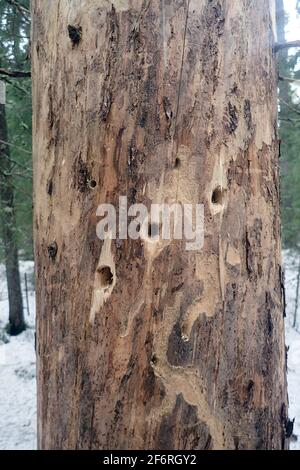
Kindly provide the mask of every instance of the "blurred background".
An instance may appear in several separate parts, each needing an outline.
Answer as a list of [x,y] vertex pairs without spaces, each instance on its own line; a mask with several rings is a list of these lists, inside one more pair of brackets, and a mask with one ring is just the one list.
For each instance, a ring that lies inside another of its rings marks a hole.
[[[30,0],[0,0],[0,450],[36,449],[36,394],[35,371],[35,310],[32,217],[31,98],[30,55]],[[281,176],[282,231],[287,303],[286,338],[288,361],[288,375],[291,419],[296,418],[292,448],[300,450],[300,237],[300,48],[288,48],[278,53],[278,64],[279,82],[278,91],[279,131],[281,142]],[[278,42],[300,40],[300,0],[277,0]]]

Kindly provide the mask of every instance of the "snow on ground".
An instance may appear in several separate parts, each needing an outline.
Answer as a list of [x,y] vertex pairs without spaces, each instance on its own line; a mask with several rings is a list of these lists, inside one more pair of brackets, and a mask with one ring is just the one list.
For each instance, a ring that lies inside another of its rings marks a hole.
[[290,348],[288,354],[288,376],[289,398],[289,414],[291,419],[296,418],[294,428],[294,433],[297,437],[297,441],[291,443],[291,450],[300,450],[300,334],[293,330],[288,324],[286,331],[286,343]]
[[298,331],[292,328],[295,306],[295,300],[297,276],[297,272],[299,264],[299,257],[296,257],[289,253],[285,253],[285,268],[287,307],[286,332],[286,344],[289,348],[288,355],[288,373],[289,403],[290,404],[289,413],[291,419],[295,418],[294,434],[299,438],[296,442],[291,443],[291,450],[300,450],[300,328],[300,307],[298,310]]
[[[36,449],[36,384],[34,343],[35,301],[33,284],[29,282],[29,317],[26,308],[25,294],[24,297],[25,317],[29,328],[22,334],[15,338],[8,338],[2,333],[8,318],[8,303],[4,268],[0,265],[0,450],[27,450]],[[290,446],[295,450],[300,450],[300,311],[298,312],[299,324],[299,333],[292,327],[295,299],[297,268],[298,260],[291,255],[285,253],[287,308],[286,335],[286,342],[289,347],[288,362],[288,377],[290,408],[289,414],[291,418],[296,418],[294,432],[299,439]],[[29,281],[33,278],[33,271],[34,267],[32,262],[20,262],[21,273],[24,293],[24,274],[27,273]]]
[[[36,386],[35,355],[34,347],[35,301],[33,282],[33,262],[21,262],[20,266],[24,296],[24,312],[28,329],[18,337],[10,338],[6,336],[3,330],[8,321],[8,307],[7,292],[4,267],[0,265],[0,450],[29,450],[36,449]],[[24,273],[27,272],[29,295],[29,315],[26,307]]]

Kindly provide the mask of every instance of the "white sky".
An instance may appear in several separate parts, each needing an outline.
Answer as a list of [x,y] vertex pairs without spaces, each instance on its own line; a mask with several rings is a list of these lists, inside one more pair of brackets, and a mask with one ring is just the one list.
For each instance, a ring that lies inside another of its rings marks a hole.
[[284,0],[284,3],[285,9],[289,17],[289,21],[286,27],[286,37],[287,41],[289,41],[300,40],[300,19],[298,15],[297,16],[296,6],[297,0]]
[[[297,13],[296,6],[298,0],[284,0],[284,5],[286,12],[288,16],[288,22],[286,26],[286,41],[291,41],[300,40],[300,17]],[[294,93],[295,91],[294,98],[295,102],[300,100],[300,87],[297,85],[293,85]],[[294,53],[295,49],[290,49],[290,53]]]

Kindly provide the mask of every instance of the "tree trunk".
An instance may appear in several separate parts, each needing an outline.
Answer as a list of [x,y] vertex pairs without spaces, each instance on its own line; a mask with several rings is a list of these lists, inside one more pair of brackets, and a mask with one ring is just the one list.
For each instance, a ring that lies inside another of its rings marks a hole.
[[12,178],[12,172],[9,146],[5,143],[8,141],[6,117],[5,104],[5,84],[0,81],[0,187],[1,217],[1,231],[4,247],[6,273],[9,304],[9,331],[11,335],[17,335],[25,329],[21,286],[19,269],[18,250],[16,239],[16,227],[14,203],[14,192]]
[[[35,245],[37,277],[38,405],[40,449],[286,449],[287,403],[281,269],[276,82],[274,46],[275,12],[274,1],[191,0],[171,1],[99,0],[69,2],[32,0],[33,52],[35,223]],[[202,251],[186,251],[185,242],[177,240],[153,243],[149,239],[101,241],[96,237],[96,209],[101,202],[118,205],[119,195],[127,195],[130,203],[203,203],[205,207],[205,242]]]

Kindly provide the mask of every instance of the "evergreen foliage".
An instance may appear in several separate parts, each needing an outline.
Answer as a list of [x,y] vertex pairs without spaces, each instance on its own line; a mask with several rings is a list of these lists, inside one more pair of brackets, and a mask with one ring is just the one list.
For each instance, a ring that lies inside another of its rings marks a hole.
[[[18,246],[24,258],[32,258],[32,169],[31,146],[32,121],[31,94],[31,78],[17,78],[9,77],[0,73],[0,79],[6,82],[6,111],[11,164],[12,180],[13,181],[17,231],[16,236]],[[30,0],[0,0],[0,69],[9,70],[30,71],[30,16],[29,12]],[[3,244],[0,239],[0,260],[3,259]],[[1,207],[0,211],[5,211],[6,207]],[[5,220],[5,215],[1,220]]]
[[[279,115],[281,146],[281,197],[282,213],[283,243],[284,247],[296,251],[300,252],[300,102],[299,98],[300,94],[300,87],[295,83],[285,80],[288,78],[300,80],[300,49],[291,49],[279,54]],[[297,1],[298,14],[300,14],[300,1]]]

